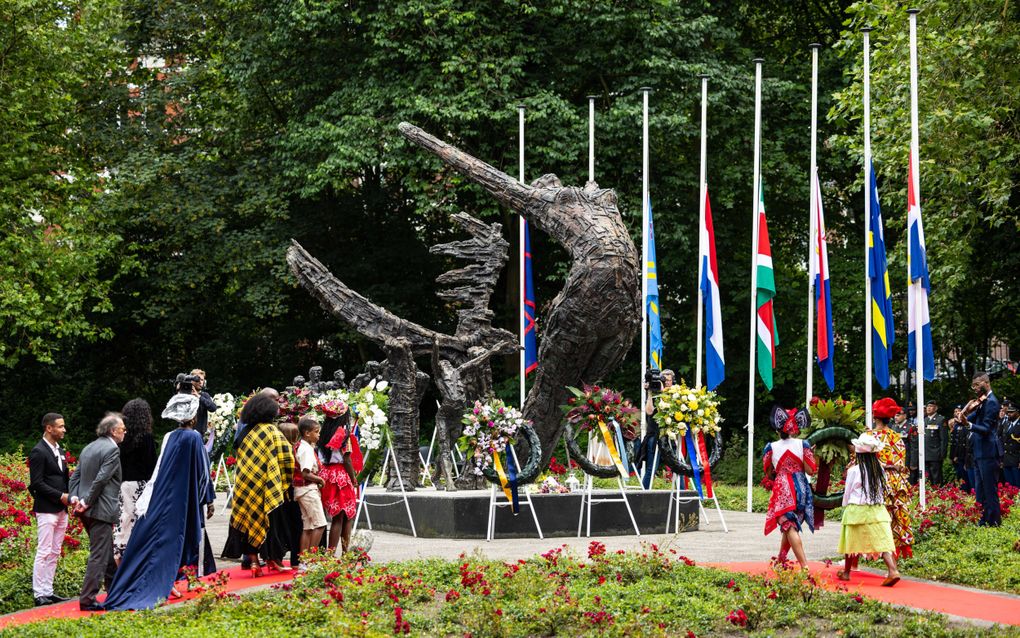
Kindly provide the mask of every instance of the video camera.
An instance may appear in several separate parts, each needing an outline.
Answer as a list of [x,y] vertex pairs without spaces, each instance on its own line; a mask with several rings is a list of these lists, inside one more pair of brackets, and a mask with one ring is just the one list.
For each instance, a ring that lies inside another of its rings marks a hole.
[[179,373],[176,378],[175,383],[176,392],[180,394],[192,394],[197,383],[200,390],[204,385],[204,381],[200,376],[183,373]]
[[645,377],[645,381],[648,385],[649,392],[653,394],[660,394],[663,390],[663,384],[661,370],[654,368],[649,368],[646,372]]

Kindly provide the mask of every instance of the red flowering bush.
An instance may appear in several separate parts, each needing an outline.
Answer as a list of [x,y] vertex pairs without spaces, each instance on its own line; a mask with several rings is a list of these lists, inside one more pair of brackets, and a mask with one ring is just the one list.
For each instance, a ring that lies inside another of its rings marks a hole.
[[[34,604],[31,584],[36,545],[35,517],[32,513],[33,498],[28,490],[29,476],[26,456],[20,453],[0,455],[0,614],[30,607]],[[86,535],[79,519],[69,516],[62,553],[55,580],[55,590],[58,595],[73,596],[80,586],[87,557]]]

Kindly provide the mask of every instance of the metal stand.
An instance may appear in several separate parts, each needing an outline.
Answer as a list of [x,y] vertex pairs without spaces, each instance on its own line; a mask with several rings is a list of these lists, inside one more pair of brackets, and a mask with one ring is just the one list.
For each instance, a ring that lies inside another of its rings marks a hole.
[[232,497],[234,489],[234,482],[231,477],[223,455],[221,455],[217,466],[216,475],[216,479],[214,482],[214,491],[219,485],[222,476],[227,488],[227,495],[224,508],[230,507],[232,502]]
[[[577,536],[581,536],[582,521],[585,520],[585,511],[587,514],[586,537],[590,537],[591,519],[591,512],[592,504],[619,502],[624,503],[637,536],[641,535],[628,500],[622,478],[617,475],[620,497],[593,498],[592,490],[593,482],[593,477],[586,474],[585,484],[579,516]],[[588,448],[588,458],[592,459],[593,438],[589,435]],[[599,441],[598,446],[604,445]]]
[[[670,520],[673,520],[674,533],[679,533],[679,522],[680,504],[692,501],[697,501],[699,510],[699,521],[703,514],[706,526],[711,524],[707,512],[703,506],[703,500],[713,500],[724,532],[728,534],[728,527],[724,519],[718,498],[714,491],[712,496],[708,499],[703,499],[697,495],[690,497],[681,497],[680,492],[680,476],[674,473],[666,523],[666,533],[669,533]],[[673,511],[674,501],[676,504],[675,516]]]
[[[498,495],[502,493],[502,489],[497,490],[496,484],[492,484],[490,490],[490,497],[487,530],[487,542],[493,540],[495,528],[495,516],[496,508],[501,507],[512,507],[513,503],[504,496],[502,503],[498,499]],[[528,506],[531,512],[539,538],[545,540],[532,502],[530,493],[526,490],[522,489],[525,502],[519,503],[520,506]],[[509,453],[513,455],[514,461],[517,467],[520,467],[519,461],[515,451],[512,445],[508,445]]]
[[[401,474],[399,466],[394,453],[390,434],[387,430],[386,436],[387,440],[387,450],[383,465],[383,470],[384,474],[389,461],[392,458],[397,477],[402,499],[407,513],[413,537],[417,537],[416,530]],[[371,529],[371,523],[367,508],[369,506],[382,507],[393,505],[397,503],[376,504],[367,502],[366,497],[365,490],[362,489],[354,524],[352,526],[352,533],[356,529],[361,510],[365,508],[366,517],[369,521],[369,529]]]
[[[452,462],[454,478],[460,478],[460,473],[459,468],[465,459],[456,446],[457,445],[451,445],[450,455]],[[434,429],[426,456],[422,461],[425,468],[430,477],[431,483],[431,463],[433,456],[433,450],[436,445],[436,429]]]

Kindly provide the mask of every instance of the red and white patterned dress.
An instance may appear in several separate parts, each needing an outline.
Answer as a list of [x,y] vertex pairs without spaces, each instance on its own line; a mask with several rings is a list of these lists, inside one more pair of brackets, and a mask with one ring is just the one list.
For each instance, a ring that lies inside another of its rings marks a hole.
[[331,518],[342,512],[350,519],[354,518],[356,512],[357,498],[355,488],[343,463],[344,455],[352,453],[353,447],[351,442],[353,437],[348,436],[345,426],[339,426],[335,433],[326,446],[330,451],[329,458],[324,458],[320,449],[318,453],[320,467],[319,476],[324,480],[324,484],[321,488],[321,497],[326,511]]
[[815,473],[818,467],[809,443],[801,439],[789,438],[771,443],[765,447],[763,461],[766,483],[772,482],[772,492],[766,516],[765,535],[779,527],[783,533],[794,526],[800,532],[802,523],[806,522],[809,528],[814,531],[814,514],[812,492],[804,471]]

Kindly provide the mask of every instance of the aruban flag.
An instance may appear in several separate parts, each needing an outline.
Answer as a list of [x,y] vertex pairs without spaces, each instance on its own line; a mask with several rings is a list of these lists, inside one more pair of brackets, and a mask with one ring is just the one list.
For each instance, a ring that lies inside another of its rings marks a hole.
[[530,241],[530,226],[526,220],[524,226],[524,281],[525,281],[523,302],[524,314],[524,342],[525,374],[529,374],[537,368],[538,364],[537,354],[536,323],[535,319],[536,309],[532,270],[532,259]]
[[892,347],[895,333],[893,321],[890,280],[888,275],[884,236],[884,226],[881,213],[875,172],[872,163],[870,169],[869,195],[871,199],[871,215],[870,226],[868,275],[871,281],[873,365],[875,379],[883,389],[888,388],[890,378],[889,365],[892,358]]
[[763,184],[759,192],[757,254],[756,264],[757,272],[757,292],[756,296],[757,318],[757,362],[759,374],[763,382],[770,391],[773,386],[773,370],[775,366],[775,351],[779,341],[776,322],[773,309],[773,299],[776,293],[771,252],[764,203]]
[[724,377],[723,332],[718,269],[717,265],[713,223],[708,192],[706,187],[705,200],[705,214],[704,225],[700,230],[701,280],[700,285],[705,313],[705,347],[707,388],[712,391],[721,383]]
[[646,299],[649,335],[649,345],[651,366],[657,369],[663,368],[661,362],[663,346],[661,332],[661,325],[659,313],[656,259],[652,207],[649,199],[647,203],[648,215],[648,226],[647,231],[648,235],[647,272],[647,288]]
[[813,280],[814,289],[816,322],[816,358],[820,369],[830,391],[834,391],[833,342],[833,332],[831,308],[831,295],[826,233],[819,178],[816,171],[814,176],[815,194],[815,233],[812,239],[810,274]]
[[908,231],[909,235],[908,248],[908,365],[912,370],[916,368],[916,340],[915,329],[921,329],[923,356],[922,363],[924,380],[933,381],[935,377],[934,357],[928,303],[930,284],[920,206],[917,195],[919,191],[919,177],[915,168],[915,159],[911,153],[909,169],[908,198]]

